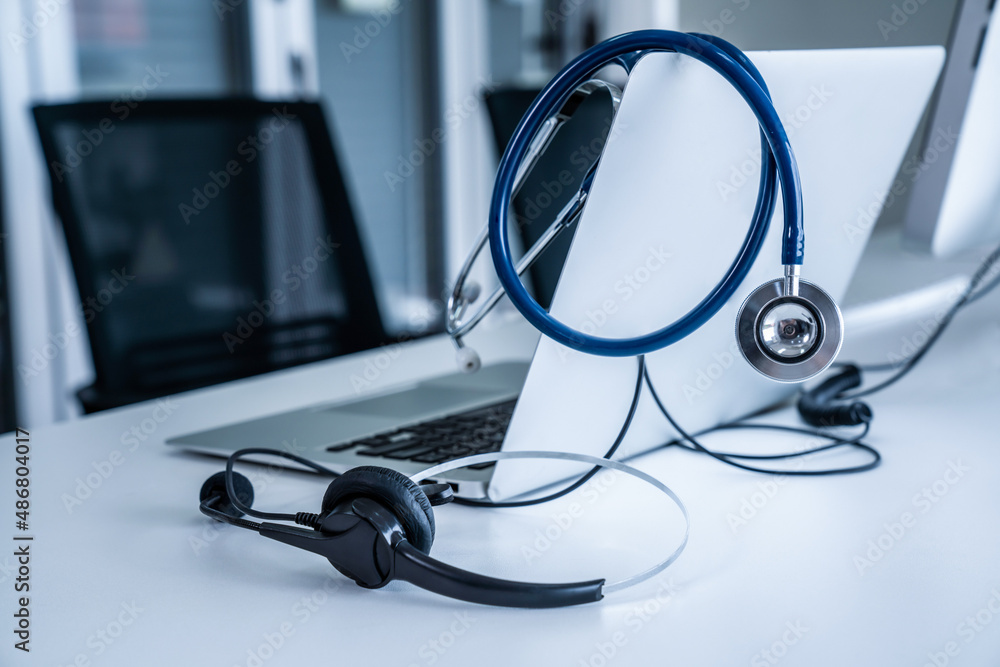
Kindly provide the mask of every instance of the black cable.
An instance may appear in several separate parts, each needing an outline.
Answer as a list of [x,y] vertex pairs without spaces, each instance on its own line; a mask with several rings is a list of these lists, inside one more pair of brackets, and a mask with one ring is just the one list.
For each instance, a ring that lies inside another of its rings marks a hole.
[[1000,273],[992,279],[992,280],[983,287],[979,288],[975,293],[970,296],[965,305],[968,306],[985,296],[999,285],[1000,285]]
[[200,503],[200,510],[203,514],[221,522],[255,531],[259,531],[261,524],[232,516],[212,506],[223,499],[219,496],[213,496]]
[[[798,452],[770,455],[752,455],[717,452],[706,447],[680,426],[667,409],[655,389],[647,370],[644,369],[643,374],[645,382],[658,408],[674,429],[680,434],[683,441],[689,442],[691,446],[686,448],[705,454],[721,462],[746,471],[770,474],[778,474],[802,476],[814,476],[857,473],[869,470],[879,465],[882,459],[878,451],[859,441],[868,434],[869,426],[866,423],[861,433],[853,438],[842,438],[825,432],[780,425],[754,424],[739,422],[725,424],[703,432],[708,433],[716,430],[754,428],[768,430],[787,431],[830,439],[831,444]],[[732,459],[753,460],[772,460],[796,458],[840,447],[851,446],[865,451],[872,455],[872,461],[858,466],[817,470],[786,470],[761,468],[740,463]],[[675,441],[667,445],[677,444],[684,445]]]
[[861,365],[851,362],[837,362],[831,365],[834,367],[843,368],[850,366],[853,366],[864,372],[874,373],[891,371],[896,370],[900,367],[900,363],[889,362],[878,364],[871,364]]
[[[721,425],[706,431],[711,432],[722,430],[752,429],[788,431],[800,434],[827,438],[831,440],[831,444],[816,447],[810,449],[786,453],[753,455],[749,454],[725,452],[713,450],[718,456],[749,460],[779,460],[803,457],[836,448],[847,444],[858,445],[862,448],[871,451],[870,447],[860,442],[870,432],[870,424],[865,423],[861,433],[851,438],[843,438],[813,430],[773,424],[763,424],[735,422]],[[694,446],[684,444],[684,440],[676,440],[669,444],[693,451],[698,451]]]
[[[567,487],[549,495],[538,498],[520,501],[509,501],[497,502],[468,499],[455,497],[453,503],[461,505],[483,508],[512,508],[532,506],[556,500],[574,491],[590,480],[595,474],[601,470],[601,466],[596,466]],[[610,460],[620,447],[630,427],[637,409],[642,389],[643,379],[646,375],[646,368],[644,355],[637,356],[638,368],[636,383],[631,403],[625,420],[615,440],[603,457]]]
[[871,387],[840,395],[839,399],[848,400],[864,397],[883,390],[894,384],[908,374],[918,362],[922,359],[941,336],[960,310],[986,295],[1000,283],[1000,275],[994,277],[981,289],[980,285],[1000,258],[1000,247],[996,247],[980,264],[962,295],[948,310],[938,326],[923,345],[901,364],[877,364],[857,367],[863,371],[876,372],[897,371],[893,375]]
[[285,451],[266,448],[245,448],[234,452],[228,457],[225,471],[226,475],[226,489],[232,504],[246,515],[269,521],[283,521],[296,522],[297,514],[263,512],[252,508],[241,501],[237,496],[233,481],[233,467],[236,461],[249,455],[256,454],[261,454],[280,457],[293,461],[311,469],[319,474],[330,477],[339,477],[338,473],[315,462]]

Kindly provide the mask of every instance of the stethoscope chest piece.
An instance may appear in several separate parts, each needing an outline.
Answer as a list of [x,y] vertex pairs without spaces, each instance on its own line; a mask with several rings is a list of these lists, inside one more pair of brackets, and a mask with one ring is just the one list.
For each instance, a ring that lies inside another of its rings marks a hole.
[[740,351],[750,365],[765,376],[780,382],[801,382],[819,374],[831,364],[839,351],[843,340],[843,320],[839,308],[831,297],[819,287],[804,281],[796,281],[795,293],[788,293],[786,279],[778,279],[761,285],[749,295],[740,308],[737,319],[736,334]]

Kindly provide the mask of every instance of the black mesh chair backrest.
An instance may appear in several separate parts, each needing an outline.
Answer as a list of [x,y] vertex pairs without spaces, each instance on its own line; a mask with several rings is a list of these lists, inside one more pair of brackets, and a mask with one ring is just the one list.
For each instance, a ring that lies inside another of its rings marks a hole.
[[322,110],[317,103],[228,99],[220,100],[149,100],[136,104],[90,102],[33,108],[52,184],[55,207],[66,234],[94,359],[97,382],[80,396],[90,411],[375,347],[386,341],[364,253]]

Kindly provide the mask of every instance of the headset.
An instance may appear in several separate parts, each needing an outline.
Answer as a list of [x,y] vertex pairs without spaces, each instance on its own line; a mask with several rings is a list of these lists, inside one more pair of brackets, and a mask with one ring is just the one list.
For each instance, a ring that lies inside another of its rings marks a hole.
[[[364,588],[377,589],[396,579],[406,581],[431,592],[469,602],[504,607],[537,608],[563,607],[599,601],[605,594],[622,590],[657,575],[678,558],[688,541],[689,521],[685,505],[669,487],[646,473],[616,461],[572,453],[544,452],[497,452],[466,457],[435,466],[411,478],[391,469],[375,466],[357,467],[340,475],[312,461],[281,450],[250,448],[232,453],[224,470],[208,478],[200,490],[200,511],[218,521],[254,531],[263,536],[325,557],[337,570]],[[433,507],[453,500],[449,484],[417,484],[442,473],[469,465],[509,459],[554,459],[577,462],[624,473],[644,481],[670,498],[682,515],[686,529],[678,547],[658,564],[623,581],[607,584],[604,579],[558,584],[529,583],[487,577],[448,565],[428,556],[436,533]],[[326,490],[319,513],[286,514],[261,512],[252,508],[254,489],[248,478],[232,470],[236,459],[255,454],[275,455],[294,461],[320,474],[335,477]],[[241,518],[246,514],[269,521],[258,523]],[[303,528],[275,522],[294,522]]]
[[[461,340],[499,300],[501,291],[494,292],[483,308],[466,321],[460,320],[481,290],[465,283],[474,261],[488,239],[492,259],[502,289],[520,313],[542,334],[567,347],[590,354],[616,357],[635,356],[664,348],[690,335],[717,313],[739,288],[758,256],[775,209],[780,182],[784,216],[782,251],[783,277],[764,284],[753,291],[739,309],[735,331],[741,355],[755,370],[779,382],[802,382],[825,370],[837,355],[843,340],[843,318],[835,301],[819,287],[800,278],[805,251],[801,183],[791,146],[762,76],[746,55],[728,42],[710,35],[646,29],[614,37],[584,52],[561,71],[537,97],[518,126],[500,162],[492,198],[489,222],[463,267],[449,300],[446,327],[458,350],[459,365],[468,372],[479,370],[479,357]],[[629,73],[643,55],[657,51],[670,51],[692,57],[712,68],[734,86],[754,113],[760,126],[762,165],[757,200],[751,224],[739,252],[721,280],[690,312],[657,331],[633,338],[611,339],[585,334],[555,319],[533,299],[519,278],[550,242],[579,218],[592,186],[596,163],[589,170],[579,190],[515,269],[508,234],[509,204],[536,160],[582,97],[603,87],[611,92],[615,109],[621,100],[620,91],[592,78],[603,68],[615,64]]]

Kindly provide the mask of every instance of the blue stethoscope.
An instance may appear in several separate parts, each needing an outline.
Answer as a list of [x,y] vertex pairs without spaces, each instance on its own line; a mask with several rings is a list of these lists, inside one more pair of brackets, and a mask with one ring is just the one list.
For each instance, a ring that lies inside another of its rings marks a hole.
[[[649,353],[676,343],[704,325],[734,295],[750,271],[762,247],[777,200],[777,183],[781,185],[784,219],[782,243],[783,277],[756,288],[742,304],[737,318],[736,333],[741,352],[752,367],[776,381],[799,382],[814,376],[829,366],[839,350],[843,336],[842,316],[834,300],[819,288],[799,278],[804,255],[804,237],[801,184],[791,145],[761,74],[743,52],[720,38],[703,34],[648,30],[618,35],[586,51],[559,72],[534,101],[517,128],[501,160],[493,192],[488,225],[463,266],[448,303],[447,330],[458,347],[460,365],[469,371],[479,368],[478,356],[463,344],[463,338],[506,293],[519,312],[544,335],[571,349],[602,356],[624,357]],[[599,90],[608,90],[617,109],[622,91],[593,77],[602,68],[616,64],[628,73],[645,54],[658,51],[676,52],[699,60],[724,77],[741,95],[755,115],[760,126],[762,161],[757,200],[750,227],[737,255],[723,277],[703,300],[678,320],[650,334],[614,340],[581,333],[554,318],[533,299],[519,277],[560,232],[574,223],[581,215],[597,168],[593,164],[579,191],[515,268],[507,227],[511,200],[556,132],[567,119],[579,98]],[[487,240],[501,285],[478,311],[463,320],[479,291],[466,283],[474,262]]]

